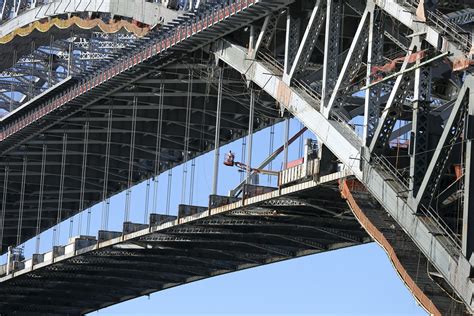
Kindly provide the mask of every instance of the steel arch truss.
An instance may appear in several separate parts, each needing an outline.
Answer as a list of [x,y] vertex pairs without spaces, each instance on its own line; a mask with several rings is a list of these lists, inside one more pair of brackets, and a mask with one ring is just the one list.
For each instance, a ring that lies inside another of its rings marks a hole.
[[[416,7],[412,2],[370,1],[366,4],[354,2],[340,10],[338,1],[327,1],[324,42],[301,36],[294,38],[291,24],[295,3],[287,12],[287,25],[275,38],[286,38],[286,44],[281,43],[273,51],[257,54],[257,62],[250,64],[236,56],[245,56],[245,50],[234,41],[221,41],[215,56],[239,71],[272,96],[316,134],[338,159],[351,169],[381,204],[400,224],[442,276],[444,285],[448,284],[464,302],[467,310],[472,311],[471,253],[472,219],[468,186],[471,163],[469,129],[470,112],[473,83],[470,72],[472,43],[463,28],[452,23],[437,11],[424,12],[427,19],[425,24],[417,22]],[[300,51],[305,47],[320,46],[309,55],[310,63],[322,65],[299,80],[290,76],[289,69],[297,68],[298,61],[288,48],[299,42]],[[320,3],[314,0],[314,8],[302,7],[308,14],[300,14],[301,27],[308,30],[314,27]],[[401,42],[392,30],[411,35],[412,44]],[[344,22],[352,18],[349,29],[340,28],[341,11],[345,11]],[[457,263],[456,268],[446,264],[445,257]],[[464,208],[464,217],[458,210]]]
[[[55,314],[77,314],[91,312],[133,298],[149,294],[193,281],[270,263],[370,242],[369,238],[352,215],[347,205],[340,195],[337,183],[333,180],[320,185],[313,182],[306,183],[306,190],[300,190],[299,185],[287,188],[280,195],[274,192],[177,220],[173,217],[163,224],[144,226],[137,232],[89,246],[76,246],[75,256],[57,256],[53,262],[45,262],[43,267],[37,266],[33,271],[12,277],[7,275],[0,281],[0,310],[7,313],[20,314],[44,312]],[[19,292],[28,297],[28,304],[22,304],[18,299]],[[56,295],[68,290],[71,295]]]
[[[104,144],[104,126],[111,126],[113,146],[128,146],[131,137],[120,138],[121,131],[131,125],[130,107],[138,97],[137,120],[153,123],[145,108],[159,102],[155,97],[157,87],[145,80],[180,79],[179,75],[189,76],[188,70],[177,71],[178,79],[165,72],[187,56],[190,64],[196,64],[192,74],[199,79],[199,56],[209,54],[238,71],[231,77],[233,81],[242,76],[239,91],[245,94],[246,84],[250,82],[261,89],[262,103],[255,124],[261,127],[273,123],[277,116],[271,97],[314,132],[322,144],[322,160],[337,168],[337,161],[349,169],[400,228],[395,232],[412,241],[436,271],[437,280],[424,280],[436,288],[449,286],[450,292],[442,291],[440,301],[433,296],[433,306],[424,306],[429,310],[434,307],[444,313],[449,313],[450,304],[470,312],[474,310],[471,300],[473,295],[471,249],[472,209],[468,187],[472,174],[470,126],[472,113],[471,42],[461,26],[454,24],[436,11],[425,12],[426,23],[421,23],[416,15],[416,6],[410,1],[327,1],[324,9],[319,1],[247,1],[234,2],[173,25],[150,37],[144,45],[80,82],[67,82],[4,120],[0,146],[2,155],[15,162],[15,170],[7,169],[3,178],[16,178],[16,185],[6,192],[16,199],[35,189],[21,185],[21,171],[29,169],[30,159],[21,159],[31,149],[34,157],[39,157],[43,147],[43,134],[55,150],[50,154],[60,159],[65,127],[78,135],[68,139],[68,146],[84,145],[78,138],[85,134],[81,126],[88,117],[98,147]],[[227,142],[239,136],[239,127],[247,119],[237,101],[228,118],[228,132],[220,134]],[[174,148],[174,133],[170,130],[171,141],[167,141],[170,164],[179,162],[184,155]],[[254,250],[286,255],[288,250],[270,243],[251,246]],[[146,162],[154,151],[149,145],[137,143],[137,152]],[[181,97],[190,87],[182,88],[178,81],[175,92],[165,91],[164,97]],[[135,161],[134,182],[147,172],[147,167]],[[193,98],[202,98],[205,94],[197,82],[192,86]],[[183,125],[171,113],[167,120],[183,133]],[[190,142],[190,151],[204,152],[199,143]],[[196,227],[175,232],[181,234],[198,234]],[[316,240],[306,240],[307,235],[296,240],[317,247]],[[214,227],[200,231],[209,235],[216,235],[218,230]],[[221,222],[220,233],[234,237]],[[380,222],[387,213],[371,212]],[[175,237],[156,235],[159,243]],[[365,197],[367,204],[378,207],[375,200]],[[251,30],[260,30],[256,44]],[[187,238],[180,235],[173,243],[185,242]],[[412,46],[403,34],[407,34],[416,44]],[[152,136],[153,132],[138,130],[144,135]],[[143,248],[145,244],[135,243],[131,247]],[[457,209],[465,209],[462,218],[458,215]],[[15,204],[15,212],[26,207]],[[111,170],[118,168],[122,156]],[[209,133],[213,127],[203,124]],[[96,178],[102,178],[100,166]],[[250,228],[256,222],[245,221]],[[60,172],[56,165],[56,181]],[[170,108],[178,105],[165,102]],[[35,185],[42,181],[36,176]],[[428,152],[438,153],[430,158]],[[112,116],[106,116],[113,109]]]

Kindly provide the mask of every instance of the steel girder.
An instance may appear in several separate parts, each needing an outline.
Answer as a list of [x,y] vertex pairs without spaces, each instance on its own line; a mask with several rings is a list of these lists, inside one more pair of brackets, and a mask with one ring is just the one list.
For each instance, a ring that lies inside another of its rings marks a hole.
[[[359,137],[342,117],[333,117],[329,120],[319,112],[321,100],[318,93],[310,89],[303,89],[290,86],[281,80],[277,62],[247,60],[249,52],[237,45],[230,45],[224,42],[216,45],[216,55],[255,83],[276,99],[321,138],[320,139],[343,163],[351,168],[356,176],[365,184],[374,196],[412,239],[423,253],[460,297],[467,303],[472,293],[472,285],[469,279],[470,266],[466,258],[459,255],[458,245],[429,212],[421,215],[407,201],[408,192],[404,185],[399,183],[400,179],[398,172],[394,175],[390,167],[374,157],[367,157],[368,149],[361,155],[360,149],[363,144]],[[390,1],[376,2],[378,9],[382,10],[386,16],[394,17],[391,23],[399,23],[395,25],[405,32],[410,30],[421,34],[426,42],[430,43],[432,47],[438,48],[437,43],[441,40],[440,31],[447,25],[440,25],[438,21],[424,25],[415,24],[412,8]],[[334,36],[334,30],[326,31],[326,38],[333,36],[335,41],[327,40],[326,50],[329,46],[342,45],[336,50],[332,50],[335,56],[330,63],[319,63],[327,65],[324,69],[323,88],[328,86],[328,71],[334,71],[332,79],[334,83],[339,73],[339,67],[328,69],[330,64],[339,64],[340,52],[349,49],[352,43],[340,42],[340,38],[348,38],[353,32],[339,31],[340,36]],[[232,27],[223,22],[224,26],[215,28],[217,34],[197,34],[194,42],[186,41],[178,45],[180,51],[188,51],[195,47],[199,47],[231,31]],[[464,41],[453,40],[450,36],[441,49],[454,53],[446,58],[452,61],[466,56],[466,49]],[[262,11],[256,9],[254,13],[262,17],[270,11],[279,11],[282,6],[277,5],[271,9]],[[3,139],[4,149],[13,145],[12,138]],[[239,26],[247,25],[257,17],[239,22]],[[123,77],[109,82],[126,84]],[[22,126],[22,133],[35,131],[33,129],[27,130]],[[389,81],[385,85],[390,88],[394,83]],[[401,47],[398,42],[386,46],[394,46]],[[456,83],[455,74],[449,78]],[[335,16],[329,13],[327,21]],[[130,74],[139,67],[131,68]],[[403,114],[402,119],[406,121],[407,115]],[[339,27],[338,21],[331,24]],[[21,135],[16,130],[14,136]],[[165,51],[161,45],[159,51]],[[277,53],[284,51],[277,48]],[[171,40],[168,45],[172,47]],[[318,59],[312,56],[312,60]],[[41,130],[46,126],[40,126]],[[327,98],[322,98],[328,102]]]
[[[249,63],[244,60],[245,52],[242,48],[228,42],[220,42],[216,56],[229,65],[246,75],[247,79],[264,89],[315,133],[318,137],[340,160],[350,168],[388,212],[395,218],[456,293],[464,300],[467,310],[472,311],[471,300],[473,285],[470,278],[471,266],[469,262],[470,254],[462,254],[460,239],[457,233],[460,219],[454,218],[451,209],[436,206],[436,212],[431,205],[416,206],[410,197],[417,196],[405,184],[409,178],[405,170],[392,170],[390,158],[395,162],[395,158],[386,157],[388,140],[397,121],[412,121],[411,109],[407,109],[406,99],[426,101],[426,105],[435,110],[439,103],[433,102],[432,91],[438,89],[423,83],[431,81],[425,74],[436,68],[437,74],[431,76],[439,76],[443,71],[454,79],[458,75],[435,60],[444,57],[454,62],[459,58],[468,58],[467,53],[470,49],[463,40],[447,38],[442,47],[437,45],[441,29],[450,25],[442,20],[422,26],[412,22],[415,18],[411,7],[405,7],[395,2],[385,1],[380,3],[375,1],[375,9],[386,16],[394,17],[401,27],[407,27],[416,33],[422,34],[422,41],[431,45],[426,57],[421,57],[413,50],[400,60],[413,64],[418,60],[416,65],[408,68],[405,62],[394,68],[395,75],[388,73],[382,81],[394,86],[385,109],[394,109],[396,114],[385,111],[379,123],[374,122],[370,127],[375,135],[370,146],[372,150],[379,148],[385,153],[380,157],[372,156],[371,151],[365,149],[361,152],[363,145],[359,137],[348,125],[348,120],[325,111],[321,117],[318,110],[328,111],[335,103],[337,94],[344,98],[359,90],[348,90],[341,82],[348,79],[348,69],[353,59],[355,67],[359,67],[364,57],[360,52],[367,45],[361,33],[365,29],[370,4],[364,13],[354,40],[349,48],[345,65],[338,71],[340,87],[334,90],[332,100],[327,101],[309,88],[303,89],[299,86],[280,79],[274,69],[278,61],[267,56],[259,62]],[[449,153],[458,151],[455,141],[450,142],[441,132],[449,123],[428,113],[430,119],[433,123],[427,126],[427,118],[421,118],[424,128],[419,124],[413,128],[416,132],[414,136],[425,149],[416,149],[411,162],[403,162],[401,169],[411,165],[414,170],[418,170],[415,164],[421,164],[418,153],[426,155],[429,150],[437,151],[444,160],[440,163],[433,159],[431,164],[440,166],[439,171],[434,174],[439,180],[429,182],[435,187],[443,178],[443,191],[451,176],[446,168],[446,161],[456,162]],[[452,108],[451,96],[446,96],[445,108],[449,109],[452,117],[464,118],[466,114],[457,107]],[[371,107],[366,107],[365,116],[366,139],[370,140],[369,125],[370,117],[375,115],[369,111]],[[415,92],[409,93],[413,71],[417,76]],[[328,43],[331,33],[327,32],[326,37],[326,54],[323,58],[328,58],[327,51],[335,43]],[[465,76],[464,88],[473,86],[470,79]],[[325,72],[335,69],[332,64],[325,62]],[[431,170],[426,172],[421,169],[420,177],[431,175]],[[454,119],[456,126],[463,126],[464,120]],[[378,83],[371,85],[369,80],[366,87],[358,87],[364,89],[376,87]],[[374,94],[368,93],[368,102],[373,102]],[[365,77],[371,77],[372,69],[367,69]],[[433,144],[438,144],[439,148],[446,148],[445,154]],[[443,134],[450,135],[450,129],[446,129]],[[461,31],[453,26],[453,33]],[[449,56],[445,53],[448,49],[453,54]],[[450,139],[458,138],[456,132]],[[469,233],[465,233],[463,238],[469,238]],[[327,80],[323,78],[323,89]],[[342,108],[348,106],[341,102]],[[327,16],[327,20],[331,21],[331,16]],[[430,63],[423,62],[431,58]],[[376,105],[372,110],[378,110]]]
[[[93,32],[73,26],[66,30],[54,28],[47,33],[39,32],[32,32],[26,39],[15,37],[10,42],[0,45],[0,53],[3,57],[0,66],[5,80],[15,83],[21,76],[25,82],[26,88],[21,85],[13,84],[7,90],[14,102],[4,102],[0,107],[7,112],[11,112],[24,101],[19,99],[24,96],[27,101],[44,91],[65,78],[65,74],[81,76],[99,65],[98,61],[105,63],[108,59],[127,51],[125,44],[131,46],[136,37],[124,42],[123,36],[115,34],[107,34],[100,40],[94,38]],[[123,19],[131,19],[152,26],[169,22],[181,14],[161,6],[161,4],[140,0],[131,4],[114,0],[104,1],[90,1],[80,0],[55,2],[51,1],[21,0],[5,0],[0,3],[2,10],[0,17],[0,37],[12,34],[21,28],[46,18],[51,18],[85,14],[99,16],[105,21],[112,19],[117,16]],[[73,41],[90,42],[89,46],[74,47]],[[122,38],[106,44],[101,43],[108,37],[118,37]],[[122,45],[118,48],[117,41]],[[40,54],[39,59],[42,63],[37,61]],[[42,70],[42,74],[37,73]]]
[[[6,216],[3,251],[16,235],[17,217],[21,195],[23,168],[22,157],[28,157],[26,187],[28,198],[24,199],[24,211],[22,239],[34,235],[37,219],[38,202],[42,199],[43,207],[42,226],[50,226],[56,216],[60,196],[62,196],[63,218],[67,218],[76,213],[82,196],[84,197],[84,206],[89,207],[100,201],[106,172],[108,174],[106,197],[119,192],[127,183],[128,157],[129,159],[133,98],[137,97],[138,101],[136,121],[136,139],[132,181],[136,183],[152,176],[155,169],[158,117],[160,97],[164,97],[162,123],[159,174],[183,162],[184,156],[185,119],[187,91],[187,71],[178,73],[165,67],[160,70],[161,75],[157,79],[154,72],[135,82],[134,89],[117,91],[58,123],[52,125],[40,135],[26,141],[21,149],[11,151],[2,157],[4,164],[9,167]],[[190,157],[194,157],[210,150],[214,147],[214,127],[217,96],[215,81],[209,72],[214,67],[210,65],[204,70],[200,70],[198,80],[193,84],[192,105],[193,114],[189,125],[191,132],[189,146]],[[237,98],[234,94],[241,95],[246,93],[245,82],[231,72],[225,71],[224,94],[225,105],[221,114],[221,144],[227,143],[245,135],[247,130],[248,112],[246,108],[249,100],[244,97]],[[270,102],[261,99],[256,105],[255,131],[279,120],[278,112]],[[62,195],[60,189],[61,167],[63,159],[63,135],[67,135],[67,144],[65,182],[66,189]],[[107,172],[102,163],[107,156],[106,148],[109,126],[110,128],[110,163]],[[85,152],[87,155],[86,180],[82,182],[83,175],[81,171]],[[166,93],[159,95],[159,85],[149,85],[150,80],[161,82]],[[43,195],[40,195],[40,180],[43,172],[46,176]],[[46,147],[46,164],[42,161],[44,145]],[[1,170],[0,177],[4,180],[4,170]],[[109,109],[111,114],[110,124],[108,114]],[[88,127],[87,135],[85,129],[86,123]],[[210,90],[205,89],[209,83]],[[44,163],[45,169],[41,170]]]
[[[15,236],[14,230],[19,208],[15,201],[20,191],[21,173],[16,158],[31,155],[27,167],[28,173],[26,191],[31,193],[34,198],[27,201],[29,206],[24,205],[25,217],[23,221],[25,228],[22,240],[34,235],[33,227],[37,217],[36,213],[39,196],[43,145],[47,146],[46,173],[52,182],[45,181],[45,194],[49,202],[43,205],[45,212],[40,226],[41,230],[53,226],[57,206],[59,202],[57,176],[60,175],[62,136],[66,127],[72,131],[68,139],[67,161],[71,168],[66,168],[63,204],[64,210],[63,219],[76,213],[81,193],[82,174],[79,167],[83,165],[85,131],[84,126],[89,121],[89,134],[87,142],[88,164],[85,183],[85,208],[102,200],[100,192],[104,186],[103,159],[107,141],[107,113],[109,109],[113,110],[110,161],[110,176],[107,196],[122,189],[126,182],[120,171],[129,169],[128,156],[123,149],[129,150],[131,121],[130,105],[134,97],[138,97],[137,134],[142,135],[136,143],[136,160],[133,165],[133,184],[142,181],[154,174],[156,155],[156,126],[160,91],[158,81],[165,83],[162,152],[161,172],[183,162],[183,136],[186,129],[183,114],[182,100],[187,98],[187,82],[182,75],[191,67],[197,79],[192,88],[192,108],[196,114],[191,117],[190,158],[213,149],[214,121],[215,99],[206,96],[206,87],[210,85],[212,94],[215,88],[213,81],[206,70],[213,69],[212,64],[203,65],[195,63],[203,56],[187,57],[183,56],[183,48],[193,42],[202,43],[202,34],[209,34],[203,42],[209,42],[223,34],[210,27],[171,48],[168,52],[162,51],[159,57],[150,59],[139,67],[128,66],[128,60],[133,62],[136,58],[118,60],[122,63],[127,60],[127,68],[121,69],[121,74],[110,76],[111,71],[100,72],[99,77],[105,82],[92,90],[80,90],[88,93],[79,95],[64,107],[35,120],[33,129],[36,136],[25,136],[22,146],[12,138],[1,142],[2,157],[10,162],[7,202],[13,206],[6,207],[5,212],[12,215],[6,223],[10,238]],[[224,94],[227,106],[223,109],[221,142],[225,143],[245,135],[248,122],[245,97],[235,97],[246,93],[245,82],[241,80],[239,74],[230,72],[224,81],[241,83],[227,88]],[[227,24],[234,30],[247,23],[283,6],[283,2],[258,3],[231,16],[221,23]],[[255,131],[278,121],[278,113],[270,99],[262,97],[256,103]],[[35,108],[35,104],[44,106],[43,100],[48,100],[48,95],[34,100],[24,109],[29,112]],[[181,67],[172,66],[179,54],[194,65]],[[20,110],[3,119],[3,124],[24,118]],[[71,79],[49,92],[53,93],[72,85],[75,79]],[[144,50],[137,46],[134,53],[142,56]],[[148,41],[162,41],[160,36]],[[166,83],[167,78],[171,80],[171,89]],[[13,244],[11,239],[5,244]],[[109,77],[105,80],[104,73]],[[165,34],[170,31],[164,29]]]
[[[75,250],[73,255],[67,253],[62,257],[56,257],[54,261],[38,264],[24,273],[20,270],[0,279],[1,311],[13,315],[30,311],[49,311],[60,314],[76,314],[90,312],[130,299],[190,282],[269,263],[369,242],[370,240],[353,216],[341,215],[350,213],[347,205],[340,196],[336,177],[322,177],[319,184],[313,181],[305,183],[305,190],[301,190],[301,184],[284,188],[280,194],[273,193],[244,200],[231,206],[225,206],[188,217],[154,226],[88,247]],[[307,201],[309,199],[330,201],[335,213],[329,214],[311,206],[287,202],[291,200]],[[276,205],[271,213],[261,208]],[[28,304],[19,304],[22,298],[28,297]],[[55,300],[58,293],[69,293]]]

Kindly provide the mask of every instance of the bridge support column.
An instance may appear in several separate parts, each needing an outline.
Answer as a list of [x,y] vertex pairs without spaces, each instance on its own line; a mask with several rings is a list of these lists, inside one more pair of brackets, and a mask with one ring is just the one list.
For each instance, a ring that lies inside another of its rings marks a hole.
[[[368,7],[370,15],[369,31],[368,38],[367,67],[366,82],[369,87],[372,81],[372,70],[375,65],[382,64],[383,58],[383,41],[384,37],[383,28],[383,23],[381,20],[381,13],[375,10],[375,6],[373,3],[369,3]],[[374,135],[380,115],[379,111],[380,104],[381,86],[377,85],[366,90],[363,131],[363,145],[367,146]]]
[[222,95],[223,68],[219,67],[218,70],[219,81],[218,86],[218,97],[217,101],[216,120],[215,142],[214,143],[215,148],[214,151],[214,169],[213,180],[212,195],[217,195],[218,177],[219,166],[220,152],[220,133],[221,117]]
[[339,38],[340,38],[342,14],[342,0],[327,0],[327,7],[325,37],[324,58],[323,65],[324,65],[322,89],[321,111],[323,111],[328,104],[330,98],[337,81],[338,75]]
[[286,28],[285,52],[284,69],[284,75],[288,75],[295,60],[297,52],[299,46],[300,28],[300,21],[299,16],[301,13],[301,11],[297,4],[293,4],[288,8]]
[[247,178],[245,183],[250,184],[252,180],[251,177],[252,152],[253,140],[253,136],[254,116],[255,94],[253,84],[254,83],[250,82],[249,91],[250,89],[250,98],[249,121],[248,131],[247,154],[247,164],[246,176]]
[[[414,96],[412,122],[412,128],[410,146],[410,184],[409,189],[414,200],[417,195],[427,169],[428,163],[428,156],[427,152],[428,148],[428,123],[430,107],[431,75],[431,70],[429,66],[425,66],[415,69]],[[416,48],[417,51],[421,51],[422,45],[422,39],[420,39]],[[420,65],[420,59],[417,59],[416,66]]]

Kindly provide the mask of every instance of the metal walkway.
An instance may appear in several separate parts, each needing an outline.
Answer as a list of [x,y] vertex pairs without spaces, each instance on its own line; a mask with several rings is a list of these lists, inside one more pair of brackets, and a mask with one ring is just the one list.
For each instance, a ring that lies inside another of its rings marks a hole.
[[[371,236],[383,246],[411,292],[428,311],[434,315],[473,313],[474,199],[469,186],[474,176],[472,126],[474,118],[472,23],[467,18],[458,23],[452,17],[463,16],[469,4],[461,1],[455,6],[442,2],[437,10],[421,7],[417,1],[348,1],[238,0],[209,6],[195,14],[184,15],[143,39],[136,39],[112,61],[92,67],[81,76],[67,77],[1,119],[0,144],[1,177],[5,231],[1,247],[15,246],[54,225],[58,214],[67,218],[127,188],[214,148],[280,121],[282,112],[295,117],[319,138],[321,171],[340,165],[364,186],[360,193],[345,189],[332,177],[323,186],[311,181],[208,210],[159,225],[159,216],[150,219],[150,227],[125,223],[124,232],[100,232],[98,244],[88,236],[73,240],[71,244],[12,267],[6,266],[0,287],[12,292],[3,308],[11,312],[23,307],[17,303],[30,294],[46,312],[57,306],[57,313],[81,313],[190,281],[261,264],[369,241],[338,194],[341,187],[354,214]],[[66,288],[82,277],[83,285],[71,286],[77,300],[52,303],[57,286]],[[418,278],[414,276],[414,260],[406,252],[414,253],[430,268]],[[330,195],[336,210],[325,211],[309,200]],[[184,260],[181,266],[167,256],[168,264],[155,262],[161,251]],[[92,276],[102,276],[115,284],[102,292]],[[129,262],[163,272],[156,275],[130,268]],[[97,301],[89,301],[81,295],[91,289],[99,291]],[[143,275],[134,288],[120,288],[136,275]],[[38,202],[46,201],[43,220],[37,220]],[[222,129],[216,128],[217,118],[222,118]],[[44,290],[29,286],[40,283]],[[220,103],[226,104],[220,116]],[[66,272],[76,270],[74,277]]]
[[347,176],[346,171],[321,177],[318,181],[303,178],[300,183],[283,188],[266,188],[267,193],[247,197],[242,200],[208,210],[201,208],[195,209],[196,215],[179,217],[151,214],[151,225],[125,223],[123,232],[99,232],[99,243],[95,237],[82,236],[72,239],[70,244],[56,248],[52,251],[22,262],[21,267],[6,276],[0,277],[0,310],[7,315],[43,314],[48,315],[60,314],[75,315],[90,312],[140,296],[206,278],[274,262],[361,244],[372,241],[360,226],[339,193],[338,180]]

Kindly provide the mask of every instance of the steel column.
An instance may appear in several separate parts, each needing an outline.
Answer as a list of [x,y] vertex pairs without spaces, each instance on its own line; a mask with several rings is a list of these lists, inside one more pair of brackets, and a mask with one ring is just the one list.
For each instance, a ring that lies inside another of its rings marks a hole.
[[404,101],[408,95],[413,75],[404,73],[408,65],[408,56],[412,53],[419,42],[418,38],[414,38],[411,43],[406,55],[405,59],[400,69],[400,73],[396,79],[385,107],[380,118],[372,140],[371,140],[369,149],[371,154],[381,154],[386,147],[387,147],[390,140],[390,136],[396,123]]
[[455,104],[447,121],[444,125],[442,134],[435,149],[431,155],[432,157],[420,182],[418,189],[418,193],[413,202],[415,207],[422,203],[429,207],[433,199],[448,161],[453,148],[463,132],[465,125],[465,121],[469,102],[468,87],[473,85],[474,81],[471,76],[467,76],[463,86],[459,93]]
[[[471,192],[470,183],[474,181],[474,161],[473,157],[474,151],[473,145],[474,137],[474,81],[470,86],[466,93],[468,94],[468,113],[464,138],[466,142],[465,147],[465,158],[464,181],[463,217],[462,236],[462,251],[464,256],[471,261],[472,254],[474,250],[474,192]],[[471,82],[473,81],[470,75]]]
[[[335,84],[330,98],[327,104],[324,108],[324,113],[326,117],[330,117],[331,111],[339,112],[338,114],[346,112],[343,108],[345,99],[351,91],[351,85],[350,83],[353,77],[358,71],[360,69],[362,58],[367,47],[368,35],[369,13],[368,7],[366,8],[359,23],[357,30],[355,34],[344,63],[340,72],[337,76],[337,80]],[[345,120],[351,119],[346,115]],[[323,92],[323,101],[325,96]]]
[[218,96],[217,100],[216,119],[216,127],[214,145],[215,146],[214,151],[214,164],[213,179],[212,194],[215,195],[217,194],[218,181],[218,177],[220,157],[220,135],[221,111],[222,104],[223,72],[223,68],[219,66],[218,74],[219,78],[218,87]]
[[287,8],[286,30],[285,37],[285,51],[284,70],[284,74],[288,75],[290,73],[291,67],[296,57],[297,51],[298,45],[299,47],[300,25],[301,21],[299,15],[299,11],[296,3]]
[[338,61],[340,49],[340,37],[342,21],[342,10],[343,4],[342,0],[327,0],[326,26],[325,31],[325,37],[324,58],[323,65],[324,69],[323,74],[321,110],[324,112],[324,108],[326,107],[333,92],[338,76]]
[[[412,128],[410,146],[410,191],[413,198],[416,197],[428,165],[428,122],[430,109],[431,79],[431,71],[428,65],[427,67],[418,67],[415,71],[414,96],[412,122]],[[420,65],[420,59],[417,59],[416,64]],[[417,47],[418,52],[421,50],[421,45]]]
[[[366,81],[367,85],[370,85],[373,79],[372,66],[383,63],[383,41],[384,37],[383,26],[383,21],[381,21],[381,12],[372,7],[370,10],[370,16],[368,42],[367,67],[367,76]],[[373,138],[376,127],[377,127],[380,114],[380,98],[382,90],[381,84],[377,86],[373,87],[366,90],[363,128],[363,141],[364,145],[368,145],[371,139]]]
[[[300,44],[293,62],[290,66],[290,70],[289,73],[284,72],[283,79],[287,84],[291,84],[291,81],[295,75],[304,70],[311,57],[314,48],[324,21],[325,16],[324,12],[324,8],[320,0],[317,0],[304,34],[302,40]],[[289,36],[295,36],[290,34]]]
[[248,133],[247,152],[247,161],[246,159],[247,167],[247,180],[246,178],[247,184],[251,184],[251,173],[252,157],[253,141],[254,115],[255,97],[255,93],[252,82],[251,84],[250,82],[250,98],[249,121]]

